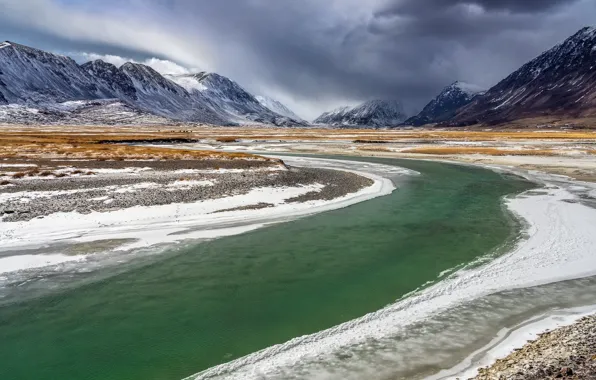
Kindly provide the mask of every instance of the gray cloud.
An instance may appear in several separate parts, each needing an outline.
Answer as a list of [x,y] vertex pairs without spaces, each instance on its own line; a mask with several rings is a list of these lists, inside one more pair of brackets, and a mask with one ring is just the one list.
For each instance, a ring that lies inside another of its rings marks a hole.
[[[329,0],[282,1],[278,0],[132,0],[115,2],[98,9],[90,5],[64,6],[50,0],[0,0],[0,7],[8,5],[13,12],[0,15],[0,32],[14,31],[15,25],[26,31],[25,35],[48,39],[53,47],[61,45],[60,50],[128,56],[140,61],[153,57],[170,60],[185,66],[217,71],[234,79],[252,91],[277,98],[306,117],[313,118],[328,108],[375,98],[401,99],[409,109],[420,108],[444,86],[455,80],[463,80],[487,87],[494,84],[525,62],[596,19],[596,3],[592,0]],[[6,20],[12,20],[13,28],[6,27]]]

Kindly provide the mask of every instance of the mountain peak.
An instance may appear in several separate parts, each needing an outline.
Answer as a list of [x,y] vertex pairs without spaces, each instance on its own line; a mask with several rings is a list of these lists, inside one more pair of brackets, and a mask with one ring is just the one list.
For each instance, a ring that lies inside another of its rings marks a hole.
[[407,118],[399,101],[395,100],[378,99],[374,99],[365,102],[355,107],[342,107],[330,112],[324,113],[315,120],[314,123],[321,124],[327,124],[337,126],[356,126],[373,128],[394,127],[399,125],[404,122]]
[[478,98],[458,114],[453,121],[454,126],[481,123],[499,123],[516,119],[551,115],[580,117],[596,114],[596,98],[593,93],[593,89],[596,85],[596,73],[593,68],[596,57],[596,27],[586,27],[524,65],[492,88],[483,96]]
[[456,81],[443,89],[439,95],[426,105],[422,111],[418,115],[409,119],[404,123],[416,126],[435,123],[447,120],[455,115],[457,110],[471,102],[476,95],[483,93],[483,89],[479,86],[460,81]]
[[297,115],[291,110],[283,104],[276,100],[266,96],[259,95],[255,97],[259,103],[268,109],[278,114],[303,123],[303,119]]
[[456,81],[446,88],[456,88],[462,91],[467,94],[472,95],[473,95],[486,91],[486,89],[481,87],[474,84],[469,83],[461,81]]

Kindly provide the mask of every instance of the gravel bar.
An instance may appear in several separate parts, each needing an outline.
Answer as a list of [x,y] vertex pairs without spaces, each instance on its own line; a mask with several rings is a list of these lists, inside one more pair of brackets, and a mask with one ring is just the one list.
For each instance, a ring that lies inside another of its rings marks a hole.
[[560,328],[543,334],[537,339],[528,343],[521,349],[516,351],[504,359],[499,359],[494,365],[480,370],[478,375],[472,380],[527,380],[550,379],[576,379],[589,380],[596,379],[596,314],[582,319],[572,325]]
[[[26,178],[13,181],[10,186],[0,187],[0,197],[6,197],[0,204],[0,219],[6,222],[25,221],[59,212],[70,212],[89,213],[93,211],[103,212],[138,206],[151,206],[175,203],[188,203],[243,194],[260,187],[295,187],[316,184],[324,185],[320,191],[310,192],[300,197],[289,199],[285,202],[302,202],[314,200],[328,200],[356,192],[373,184],[373,180],[356,174],[335,170],[309,168],[285,167],[275,170],[264,168],[235,172],[213,170],[209,171],[193,170],[190,162],[184,161],[185,172],[180,172],[180,166],[171,164],[166,166],[162,163],[153,164],[145,162],[141,165],[151,169],[129,173],[88,175],[46,179],[40,178],[30,179]],[[246,209],[264,207],[264,205],[246,205]],[[122,168],[128,167],[127,162],[122,162]]]

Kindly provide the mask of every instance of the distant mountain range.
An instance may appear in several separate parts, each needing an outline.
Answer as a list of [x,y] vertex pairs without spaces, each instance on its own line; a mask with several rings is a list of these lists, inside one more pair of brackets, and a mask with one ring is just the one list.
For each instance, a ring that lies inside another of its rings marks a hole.
[[343,107],[323,114],[313,121],[316,124],[322,124],[345,127],[368,127],[372,128],[393,127],[401,125],[407,118],[407,117],[400,102],[395,100],[372,100],[354,107]]
[[[525,118],[534,118],[546,116],[567,117],[577,117],[596,116],[596,28],[587,26],[563,42],[523,66],[495,86],[484,92],[478,86],[457,82],[447,87],[417,115],[406,120],[401,124],[417,126],[437,123],[441,126],[463,126],[477,124],[497,124]],[[345,107],[322,115],[314,122],[342,125],[343,114],[351,110]],[[353,123],[356,119],[348,117],[349,123],[355,126],[375,125]]]
[[[163,75],[145,65],[129,62],[119,67],[100,60],[80,65],[70,58],[9,42],[2,42],[0,46],[0,122],[27,123],[149,124],[186,123],[203,123],[219,125],[265,124],[280,126],[304,126],[309,125],[281,103],[265,96],[254,96],[233,81],[216,73],[200,73],[180,75]],[[596,28],[589,27],[582,30],[523,66],[486,92],[477,86],[459,82],[449,85],[416,116],[408,118],[398,100],[372,100],[354,107],[343,107],[323,114],[314,120],[315,124],[342,127],[391,128],[406,125],[418,126],[432,124],[443,126],[463,126],[475,124],[497,124],[520,119],[550,116],[565,118],[596,116]]]
[[[10,42],[0,43],[0,104],[7,104],[0,111],[0,121],[26,123],[54,123],[71,122],[104,123],[124,122],[131,123],[141,122],[153,124],[179,122],[205,123],[219,125],[268,124],[280,126],[305,126],[305,122],[296,116],[279,102],[271,103],[284,110],[284,114],[280,114],[264,105],[235,82],[216,73],[201,73],[186,75],[162,75],[150,67],[136,63],[126,63],[119,68],[109,63],[98,60],[79,65],[70,58]],[[92,109],[93,115],[85,114]]]

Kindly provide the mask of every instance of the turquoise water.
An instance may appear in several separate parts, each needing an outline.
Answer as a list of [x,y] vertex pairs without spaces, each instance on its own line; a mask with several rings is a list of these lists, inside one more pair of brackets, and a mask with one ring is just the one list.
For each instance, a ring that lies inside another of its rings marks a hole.
[[366,161],[402,166],[422,173],[405,182],[391,195],[337,210],[235,236],[195,245],[163,256],[161,260],[97,282],[47,296],[0,308],[0,379],[178,379],[295,337],[320,331],[379,309],[437,277],[441,272],[471,261],[496,249],[514,236],[515,224],[503,209],[501,199],[504,195],[518,193],[533,187],[527,181],[481,169],[438,163],[398,160],[366,159]]

